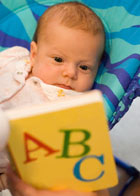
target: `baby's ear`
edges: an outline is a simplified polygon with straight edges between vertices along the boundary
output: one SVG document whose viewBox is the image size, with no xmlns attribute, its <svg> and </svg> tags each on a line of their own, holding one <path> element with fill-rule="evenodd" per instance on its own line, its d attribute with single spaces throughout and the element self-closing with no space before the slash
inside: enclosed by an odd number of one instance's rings
<svg viewBox="0 0 140 196">
<path fill-rule="evenodd" d="M 30 59 L 31 67 L 35 66 L 34 65 L 37 52 L 37 46 L 36 42 L 32 41 L 30 45 Z"/>
</svg>

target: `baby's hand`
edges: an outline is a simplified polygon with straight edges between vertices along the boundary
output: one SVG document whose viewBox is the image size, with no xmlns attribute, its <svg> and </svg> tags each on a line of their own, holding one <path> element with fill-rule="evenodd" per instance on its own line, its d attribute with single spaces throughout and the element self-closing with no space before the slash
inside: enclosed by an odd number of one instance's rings
<svg viewBox="0 0 140 196">
<path fill-rule="evenodd" d="M 8 167 L 7 171 L 7 175 L 8 187 L 13 195 L 16 196 L 109 196 L 107 192 L 107 191 L 92 192 L 85 193 L 83 192 L 74 191 L 70 190 L 60 191 L 56 191 L 42 190 L 38 190 L 29 185 L 25 183 L 20 179 L 16 176 L 10 167 Z"/>
<path fill-rule="evenodd" d="M 3 112 L 0 108 L 0 151 L 2 151 L 5 147 L 7 145 L 9 133 L 10 133 L 10 128 L 8 119 L 4 112 L 4 110 Z"/>
<path fill-rule="evenodd" d="M 7 189 L 7 183 L 5 171 L 5 167 L 2 171 L 2 168 L 0 168 L 0 191 Z"/>
</svg>

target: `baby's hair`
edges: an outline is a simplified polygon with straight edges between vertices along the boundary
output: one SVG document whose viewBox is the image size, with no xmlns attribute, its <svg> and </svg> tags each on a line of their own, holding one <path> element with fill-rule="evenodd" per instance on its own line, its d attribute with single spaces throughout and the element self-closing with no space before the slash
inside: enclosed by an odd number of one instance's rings
<svg viewBox="0 0 140 196">
<path fill-rule="evenodd" d="M 94 35 L 102 33 L 105 38 L 104 27 L 100 19 L 90 8 L 83 4 L 78 2 L 66 2 L 64 3 L 56 4 L 48 8 L 39 19 L 38 23 L 34 36 L 33 41 L 37 42 L 39 37 L 42 33 L 42 29 L 46 27 L 48 23 L 55 20 L 59 22 L 63 25 L 70 28 L 78 29 L 90 32 Z"/>
</svg>

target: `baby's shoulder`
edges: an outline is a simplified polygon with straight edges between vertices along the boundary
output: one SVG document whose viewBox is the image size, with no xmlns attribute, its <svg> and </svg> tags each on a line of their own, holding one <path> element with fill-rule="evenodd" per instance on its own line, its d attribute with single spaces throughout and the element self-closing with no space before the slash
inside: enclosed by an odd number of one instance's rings
<svg viewBox="0 0 140 196">
<path fill-rule="evenodd" d="M 24 86 L 26 78 L 27 78 L 29 73 L 31 69 L 29 58 L 29 51 L 25 48 L 17 46 L 10 48 L 0 53 L 0 103 L 8 99 L 9 99 L 15 94 Z"/>
<path fill-rule="evenodd" d="M 1 52 L 0 53 L 0 72 L 2 75 L 3 71 L 7 71 L 11 72 L 13 70 L 19 68 L 17 69 L 21 69 L 21 67 L 24 67 L 25 68 L 27 60 L 28 62 L 29 60 L 29 52 L 26 48 L 18 46 L 14 46 L 14 47 L 9 48 Z"/>
<path fill-rule="evenodd" d="M 23 47 L 19 46 L 16 46 L 9 48 L 1 52 L 0 53 L 0 57 L 10 57 L 13 56 L 11 57 L 16 56 L 14 57 L 19 56 L 25 56 L 29 55 L 29 50 Z"/>
</svg>

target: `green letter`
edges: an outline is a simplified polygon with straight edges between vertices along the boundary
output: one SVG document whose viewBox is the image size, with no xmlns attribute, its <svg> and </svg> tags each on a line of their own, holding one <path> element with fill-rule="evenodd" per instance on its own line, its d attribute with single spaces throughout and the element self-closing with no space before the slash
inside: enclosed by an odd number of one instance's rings
<svg viewBox="0 0 140 196">
<path fill-rule="evenodd" d="M 85 145 L 85 141 L 86 141 L 90 138 L 90 134 L 87 130 L 77 129 L 74 129 L 70 130 L 61 130 L 59 131 L 64 132 L 65 136 L 64 134 L 64 142 L 62 154 L 59 158 L 75 158 L 80 157 L 85 155 L 90 151 L 90 147 L 86 144 Z M 81 145 L 83 149 L 83 152 L 79 154 L 76 152 L 78 154 L 74 155 L 69 155 L 70 145 Z M 75 142 L 70 141 L 71 136 L 74 132 L 75 133 L 78 132 L 78 134 L 82 134 L 83 136 L 83 140 L 79 141 L 73 141 Z"/>
</svg>

